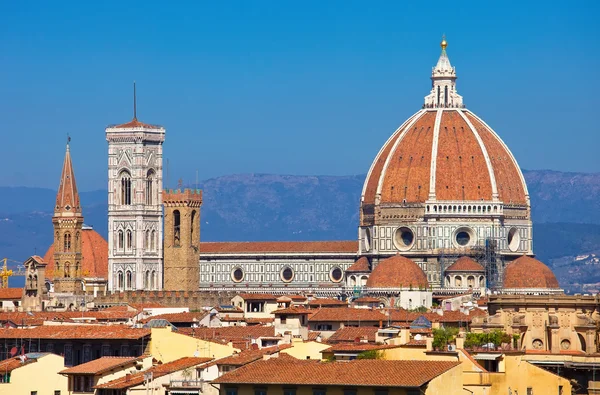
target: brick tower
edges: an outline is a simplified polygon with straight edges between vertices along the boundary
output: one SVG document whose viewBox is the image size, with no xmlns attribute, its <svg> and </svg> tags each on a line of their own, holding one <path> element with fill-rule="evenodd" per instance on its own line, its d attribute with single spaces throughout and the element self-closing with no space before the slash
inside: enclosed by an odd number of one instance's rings
<svg viewBox="0 0 600 395">
<path fill-rule="evenodd" d="M 69 143 L 67 143 L 66 152 L 52 220 L 54 229 L 54 255 L 55 269 L 52 275 L 55 292 L 65 292 L 78 294 L 83 292 L 81 263 L 82 259 L 82 247 L 81 238 L 83 219 L 70 153 Z"/>
<path fill-rule="evenodd" d="M 164 244 L 163 248 L 164 254 L 164 290 L 195 291 L 199 289 L 199 252 L 200 230 L 200 209 L 202 202 L 202 191 L 195 189 L 186 189 L 182 190 L 166 190 L 162 193 L 164 208 Z"/>
</svg>

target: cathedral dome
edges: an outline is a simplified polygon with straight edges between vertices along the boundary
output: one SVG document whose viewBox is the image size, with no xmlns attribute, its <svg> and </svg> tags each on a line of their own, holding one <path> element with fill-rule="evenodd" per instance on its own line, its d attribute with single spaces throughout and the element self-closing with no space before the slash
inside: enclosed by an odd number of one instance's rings
<svg viewBox="0 0 600 395">
<path fill-rule="evenodd" d="M 395 255 L 380 262 L 371 273 L 366 284 L 367 288 L 428 288 L 428 283 L 426 275 L 416 263 L 409 259 L 399 255 Z"/>
<path fill-rule="evenodd" d="M 509 289 L 560 289 L 559 284 L 554 274 L 551 269 L 539 260 L 523 255 L 508 265 L 504 270 L 504 276 L 503 287 Z"/>
<path fill-rule="evenodd" d="M 442 44 L 442 53 L 432 73 L 432 89 L 422 109 L 413 115 L 396 130 L 383 146 L 372 163 L 363 187 L 361 199 L 362 214 L 361 223 L 366 226 L 373 221 L 365 221 L 366 217 L 376 215 L 378 207 L 405 205 L 422 205 L 427 202 L 452 203 L 452 208 L 466 212 L 500 212 L 500 205 L 493 207 L 494 202 L 523 207 L 529 207 L 528 191 L 524 178 L 516 160 L 499 135 L 479 117 L 464 107 L 462 97 L 456 91 L 456 73 L 447 56 L 445 48 L 447 44 L 445 39 Z M 457 205 L 463 202 L 479 202 L 487 202 L 482 206 Z M 443 206 L 430 206 L 430 210 L 443 209 Z"/>
<path fill-rule="evenodd" d="M 81 264 L 82 276 L 90 278 L 108 278 L 108 244 L 99 233 L 88 227 L 82 228 L 81 250 L 82 260 Z M 55 263 L 54 256 L 55 245 L 53 243 L 45 254 L 43 260 L 47 263 L 46 272 L 46 277 L 52 279 L 54 276 Z"/>
<path fill-rule="evenodd" d="M 483 272 L 485 271 L 482 265 L 477 262 L 469 257 L 463 256 L 458 259 L 449 267 L 444 271 L 449 272 Z"/>
</svg>

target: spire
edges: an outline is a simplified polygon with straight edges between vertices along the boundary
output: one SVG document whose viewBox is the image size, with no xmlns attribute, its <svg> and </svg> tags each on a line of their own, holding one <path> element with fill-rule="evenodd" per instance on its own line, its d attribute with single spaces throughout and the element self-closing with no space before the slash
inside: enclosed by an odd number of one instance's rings
<svg viewBox="0 0 600 395">
<path fill-rule="evenodd" d="M 61 177 L 56 200 L 55 214 L 61 214 L 70 213 L 79 215 L 81 211 L 80 208 L 80 201 L 78 193 L 74 174 L 72 164 L 70 152 L 70 143 L 71 139 L 68 135 L 67 141 L 66 150 Z"/>
<path fill-rule="evenodd" d="M 429 95 L 425 97 L 425 101 L 424 108 L 464 108 L 462 97 L 456 93 L 456 72 L 454 67 L 452 67 L 446 51 L 448 44 L 444 34 L 440 43 L 441 49 L 441 53 L 436 65 L 432 70 L 432 89 Z"/>
</svg>

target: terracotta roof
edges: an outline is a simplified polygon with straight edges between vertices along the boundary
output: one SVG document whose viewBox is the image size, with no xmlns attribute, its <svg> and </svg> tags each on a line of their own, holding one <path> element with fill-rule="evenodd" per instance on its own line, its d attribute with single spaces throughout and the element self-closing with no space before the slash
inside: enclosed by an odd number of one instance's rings
<svg viewBox="0 0 600 395">
<path fill-rule="evenodd" d="M 307 305 L 310 307 L 327 307 L 342 306 L 346 306 L 349 304 L 345 301 L 342 301 L 337 299 L 327 298 L 316 298 L 309 301 L 308 301 Z"/>
<path fill-rule="evenodd" d="M 351 386 L 416 387 L 420 387 L 434 378 L 459 365 L 461 362 L 435 361 L 366 360 L 357 360 L 346 362 L 324 362 L 313 360 L 292 360 L 288 358 L 272 358 L 246 365 L 224 375 L 212 382 L 219 384 L 257 384 L 296 385 L 328 385 Z"/>
<path fill-rule="evenodd" d="M 387 321 L 387 317 L 379 311 L 366 309 L 354 308 L 321 308 L 310 317 L 309 318 L 309 322 L 346 322 L 350 321 L 354 322 L 377 323 L 381 321 L 385 322 Z"/>
<path fill-rule="evenodd" d="M 152 316 L 145 319 L 141 322 L 145 323 L 153 319 L 163 319 L 173 324 L 180 323 L 191 323 L 198 322 L 210 313 L 204 311 L 198 312 L 185 312 L 164 314 Z"/>
<path fill-rule="evenodd" d="M 504 271 L 504 276 L 503 287 L 508 289 L 521 288 L 556 289 L 560 288 L 557 280 L 551 269 L 540 261 L 530 257 L 523 255 L 507 265 Z"/>
<path fill-rule="evenodd" d="M 357 260 L 347 269 L 346 270 L 347 273 L 358 272 L 369 272 L 370 270 L 370 264 L 368 259 L 366 256 L 362 256 L 364 257 L 361 257 Z"/>
<path fill-rule="evenodd" d="M 136 128 L 157 129 L 163 129 L 163 127 L 158 125 L 153 125 L 144 123 L 137 120 L 137 118 L 133 118 L 132 120 L 126 123 L 121 124 L 108 127 L 115 128 L 121 128 L 125 129 L 128 128 Z"/>
<path fill-rule="evenodd" d="M 351 343 L 347 342 L 342 342 L 334 344 L 329 348 L 322 351 L 322 353 L 338 353 L 342 352 L 353 353 L 359 353 L 367 351 L 376 350 L 382 350 L 386 349 L 397 348 L 401 345 L 377 344 L 370 343 L 364 342 L 355 342 Z"/>
<path fill-rule="evenodd" d="M 204 327 L 198 328 L 179 328 L 179 332 L 193 337 L 208 340 L 221 340 L 230 341 L 238 339 L 242 340 L 255 339 L 262 337 L 275 335 L 275 328 L 272 326 L 263 326 L 258 325 L 254 326 L 234 326 L 214 328 L 208 328 Z"/>
<path fill-rule="evenodd" d="M 66 213 L 70 215 L 81 216 L 80 200 L 76 184 L 70 152 L 69 144 L 67 144 L 65 156 L 58 190 L 56 199 L 55 214 L 60 213 Z"/>
<path fill-rule="evenodd" d="M 92 229 L 86 228 L 82 230 L 81 248 L 82 250 L 82 273 L 84 277 L 94 277 L 107 279 L 108 273 L 108 245 L 107 241 L 103 239 L 101 235 Z M 44 256 L 44 260 L 47 264 L 46 271 L 46 278 L 53 278 L 55 266 L 54 255 L 54 243 L 49 248 Z"/>
<path fill-rule="evenodd" d="M 264 318 L 245 318 L 244 320 L 248 325 L 263 324 L 273 323 L 274 322 L 274 318 L 270 317 L 271 318 L 266 317 Z"/>
<path fill-rule="evenodd" d="M 368 342 L 375 343 L 376 339 L 376 335 L 379 329 L 378 327 L 344 327 L 339 329 L 327 340 L 329 343 L 350 342 L 355 342 L 358 338 L 360 342 L 361 341 L 366 338 Z"/>
<path fill-rule="evenodd" d="M 11 358 L 1 361 L 0 362 L 0 375 L 6 373 L 11 372 L 16 369 L 24 366 L 25 365 L 36 362 L 38 361 L 35 359 L 27 359 L 23 364 L 18 356 L 13 358 Z"/>
<path fill-rule="evenodd" d="M 461 257 L 445 270 L 447 272 L 471 272 L 469 271 L 478 272 L 484 272 L 485 270 L 482 265 L 477 262 L 469 257 L 464 256 Z"/>
<path fill-rule="evenodd" d="M 227 365 L 240 366 L 245 365 L 249 363 L 263 358 L 263 356 L 275 354 L 282 350 L 287 349 L 293 346 L 290 344 L 286 344 L 284 345 L 268 347 L 257 350 L 248 350 L 214 361 L 218 365 Z"/>
<path fill-rule="evenodd" d="M 408 322 L 409 324 L 421 316 L 423 316 L 431 322 L 444 322 L 448 323 L 465 322 L 470 322 L 472 317 L 459 311 L 443 311 L 442 315 L 435 312 L 426 312 L 424 313 L 408 311 L 404 309 L 388 309 L 390 320 L 396 323 L 404 324 Z"/>
<path fill-rule="evenodd" d="M 367 296 L 364 296 L 353 300 L 353 303 L 380 303 L 381 301 L 379 298 Z"/>
<path fill-rule="evenodd" d="M 251 301 L 257 300 L 272 301 L 276 301 L 278 297 L 278 296 L 272 294 L 250 293 L 241 293 L 238 295 L 244 299 L 244 300 L 248 301 L 253 300 Z"/>
<path fill-rule="evenodd" d="M 308 335 L 307 340 L 310 341 L 315 341 L 321 336 L 321 332 L 319 331 L 308 331 Z"/>
<path fill-rule="evenodd" d="M 211 358 L 184 357 L 174 361 L 154 366 L 148 370 L 133 374 L 124 376 L 120 378 L 98 385 L 92 388 L 99 389 L 124 389 L 137 386 L 143 383 L 145 374 L 152 372 L 154 379 L 179 371 L 211 361 L 213 359 Z"/>
<path fill-rule="evenodd" d="M 421 288 L 427 289 L 429 285 L 425 274 L 421 268 L 414 262 L 408 258 L 398 255 L 382 260 L 374 269 L 367 280 L 366 286 L 369 288 L 405 288 L 412 287 L 416 289 Z"/>
<path fill-rule="evenodd" d="M 289 306 L 291 307 L 279 309 L 272 312 L 272 314 L 278 315 L 287 314 L 305 314 L 307 315 L 312 314 L 316 311 L 305 308 L 304 306 Z"/>
<path fill-rule="evenodd" d="M 20 300 L 23 295 L 23 289 L 21 288 L 0 288 L 0 300 Z"/>
<path fill-rule="evenodd" d="M 132 364 L 136 361 L 142 359 L 139 357 L 107 357 L 105 356 L 61 371 L 60 374 L 89 374 L 98 375 L 127 365 Z"/>
<path fill-rule="evenodd" d="M 41 339 L 128 339 L 135 340 L 150 336 L 150 329 L 143 329 L 131 328 L 119 325 L 108 325 L 104 326 L 94 325 L 70 325 L 66 326 L 54 325 L 49 326 L 41 326 L 32 328 L 14 329 L 0 329 L 0 339 L 32 338 Z"/>
<path fill-rule="evenodd" d="M 425 347 L 426 345 L 426 340 L 415 340 L 413 339 L 408 342 L 402 345 L 402 346 L 417 347 Z"/>
<path fill-rule="evenodd" d="M 288 254 L 293 253 L 357 253 L 358 249 L 358 242 L 353 240 L 351 241 L 293 241 L 269 242 L 200 242 L 200 254 L 224 254 L 245 253 L 249 254 L 264 253 L 284 253 Z"/>
<path fill-rule="evenodd" d="M 437 201 L 493 201 L 492 177 L 495 179 L 499 200 L 505 203 L 527 204 L 525 183 L 520 170 L 514 157 L 499 137 L 475 115 L 466 109 L 444 109 L 446 110 L 423 110 L 418 112 L 392 134 L 375 158 L 364 183 L 361 206 L 362 210 L 361 223 L 367 226 L 372 220 L 377 195 L 380 205 L 408 203 L 423 203 L 429 198 L 432 163 L 432 146 L 437 145 L 437 154 L 435 158 L 435 197 Z M 439 133 L 435 134 L 438 111 L 442 114 L 439 120 Z M 491 161 L 489 169 L 486 157 Z"/>
</svg>

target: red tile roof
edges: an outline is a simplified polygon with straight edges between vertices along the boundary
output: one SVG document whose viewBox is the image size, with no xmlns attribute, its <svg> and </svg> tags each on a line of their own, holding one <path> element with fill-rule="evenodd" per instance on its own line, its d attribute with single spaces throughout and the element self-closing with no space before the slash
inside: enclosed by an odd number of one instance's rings
<svg viewBox="0 0 600 395">
<path fill-rule="evenodd" d="M 107 241 L 103 239 L 101 235 L 92 229 L 87 228 L 82 230 L 81 248 L 82 250 L 82 275 L 86 277 L 107 279 L 108 273 L 108 245 Z M 55 266 L 54 255 L 54 244 L 52 244 L 44 255 L 44 260 L 47 264 L 46 271 L 46 278 L 53 278 Z"/>
<path fill-rule="evenodd" d="M 366 309 L 354 308 L 342 308 L 323 308 L 319 310 L 309 318 L 309 322 L 358 322 L 365 322 L 365 326 L 369 323 L 379 323 L 380 321 L 387 322 L 387 317 L 379 311 Z"/>
<path fill-rule="evenodd" d="M 427 279 L 427 277 L 423 271 L 415 262 L 408 258 L 399 255 L 395 255 L 382 261 L 374 268 L 367 281 L 366 286 L 369 288 L 407 288 L 412 287 L 416 289 L 420 288 L 427 289 L 429 285 Z"/>
<path fill-rule="evenodd" d="M 367 351 L 376 350 L 382 350 L 386 349 L 397 348 L 401 345 L 376 344 L 363 342 L 347 343 L 341 342 L 343 343 L 337 343 L 333 345 L 329 348 L 322 351 L 322 353 L 341 353 L 345 352 L 350 353 L 359 353 Z"/>
<path fill-rule="evenodd" d="M 37 362 L 37 360 L 35 359 L 27 359 L 23 364 L 18 356 L 13 358 L 11 358 L 1 361 L 0 362 L 0 375 L 10 372 L 25 365 L 30 363 Z"/>
<path fill-rule="evenodd" d="M 236 326 L 213 328 L 208 328 L 204 327 L 198 328 L 179 328 L 179 332 L 199 339 L 210 340 L 225 341 L 257 339 L 261 337 L 274 336 L 275 334 L 275 328 L 272 326 Z"/>
<path fill-rule="evenodd" d="M 460 362 L 436 361 L 365 360 L 358 360 L 346 362 L 324 362 L 312 360 L 293 360 L 289 358 L 273 358 L 246 365 L 223 375 L 212 383 L 224 384 L 324 385 L 354 386 L 411 387 L 419 387 L 460 364 Z"/>
<path fill-rule="evenodd" d="M 363 296 L 352 301 L 355 303 L 378 303 L 382 301 L 379 298 L 367 296 Z"/>
<path fill-rule="evenodd" d="M 139 357 L 114 357 L 102 357 L 61 371 L 60 374 L 88 374 L 99 375 L 106 372 L 132 364 L 137 361 L 143 359 Z"/>
<path fill-rule="evenodd" d="M 317 307 L 325 307 L 348 306 L 348 303 L 346 301 L 342 301 L 337 299 L 327 298 L 316 298 L 309 301 L 308 301 L 307 305 L 312 308 Z"/>
<path fill-rule="evenodd" d="M 466 256 L 461 257 L 445 270 L 447 272 L 484 272 L 485 270 L 482 265 L 477 262 L 471 258 Z"/>
<path fill-rule="evenodd" d="M 125 389 L 141 385 L 144 381 L 144 377 L 146 373 L 152 372 L 154 379 L 170 374 L 211 361 L 212 361 L 212 358 L 185 357 L 174 361 L 163 364 L 156 365 L 145 371 L 125 376 L 94 387 L 96 389 Z"/>
<path fill-rule="evenodd" d="M 272 314 L 277 315 L 294 315 L 292 314 L 301 315 L 307 315 L 312 314 L 316 311 L 305 308 L 304 306 L 289 306 L 291 307 L 279 309 L 272 312 Z"/>
<path fill-rule="evenodd" d="M 20 300 L 23 295 L 23 289 L 21 288 L 0 288 L 0 300 Z"/>
<path fill-rule="evenodd" d="M 150 336 L 150 329 L 143 329 L 131 328 L 120 325 L 108 325 L 104 326 L 94 325 L 67 325 L 63 326 L 59 325 L 51 325 L 49 326 L 42 326 L 31 328 L 15 329 L 0 329 L 0 339 L 17 339 L 24 338 L 47 339 L 128 339 L 135 340 Z"/>
<path fill-rule="evenodd" d="M 561 288 L 554 274 L 551 269 L 540 261 L 536 259 L 523 255 L 507 265 L 504 271 L 504 277 L 503 286 L 510 289 L 517 288 L 526 288 L 555 289 Z"/>
<path fill-rule="evenodd" d="M 321 332 L 319 331 L 309 331 L 307 340 L 310 341 L 315 341 L 321 336 Z"/>
<path fill-rule="evenodd" d="M 81 213 L 80 198 L 78 192 L 71 159 L 69 144 L 67 144 L 65 156 L 58 190 L 56 199 L 55 214 L 64 213 L 77 216 L 81 221 Z"/>
<path fill-rule="evenodd" d="M 72 311 L 62 312 L 33 312 L 29 313 L 23 312 L 0 312 L 0 322 L 5 321 L 11 321 L 19 325 L 41 325 L 45 321 L 63 321 L 67 322 L 82 318 L 87 319 L 92 318 L 99 322 L 112 322 L 127 321 L 139 313 L 134 310 L 122 310 L 104 309 L 106 310 L 81 312 Z"/>
<path fill-rule="evenodd" d="M 191 323 L 198 322 L 210 313 L 205 311 L 201 311 L 199 312 L 186 312 L 163 314 L 157 315 L 146 318 L 141 322 L 145 323 L 154 319 L 163 319 L 173 324 L 180 323 Z"/>
<path fill-rule="evenodd" d="M 293 253 L 357 253 L 358 249 L 358 241 L 350 240 L 352 241 L 301 241 L 293 242 L 289 241 L 273 242 L 200 242 L 200 254 L 224 254 L 245 253 L 249 254 L 262 253 L 284 253 L 288 254 Z"/>
<path fill-rule="evenodd" d="M 352 265 L 345 271 L 349 273 L 356 272 L 369 272 L 370 270 L 370 266 L 369 261 L 367 257 L 363 256 L 364 257 L 361 257 L 352 264 Z"/>
<path fill-rule="evenodd" d="M 337 330 L 332 336 L 327 339 L 328 343 L 351 342 L 361 341 L 366 338 L 369 343 L 375 343 L 376 339 L 376 335 L 379 328 L 375 327 L 345 327 Z"/>
<path fill-rule="evenodd" d="M 263 356 L 277 354 L 279 351 L 293 347 L 291 344 L 286 344 L 284 345 L 268 347 L 257 350 L 248 350 L 214 361 L 218 365 L 227 365 L 240 366 L 245 365 L 249 363 L 263 358 Z"/>
<path fill-rule="evenodd" d="M 119 125 L 111 126 L 109 127 L 116 128 L 137 128 L 156 129 L 163 129 L 163 127 L 158 125 L 153 125 L 144 123 L 137 120 L 137 118 L 135 118 L 130 121 Z"/>
</svg>

